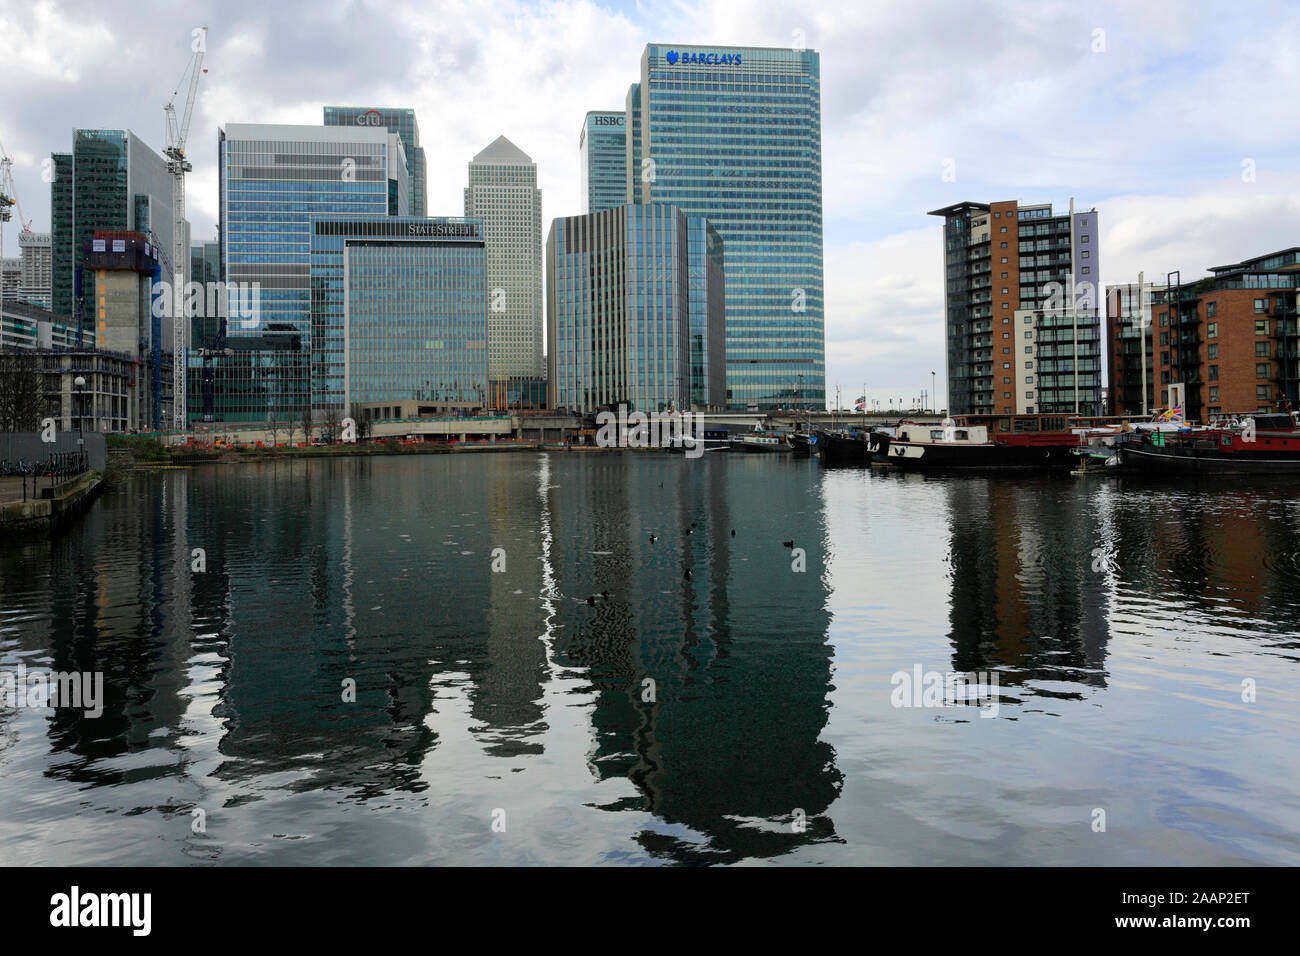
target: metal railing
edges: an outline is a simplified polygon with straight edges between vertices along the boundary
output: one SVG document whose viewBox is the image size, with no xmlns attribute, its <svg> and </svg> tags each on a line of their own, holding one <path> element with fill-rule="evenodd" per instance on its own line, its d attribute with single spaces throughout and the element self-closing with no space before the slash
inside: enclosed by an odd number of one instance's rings
<svg viewBox="0 0 1300 956">
<path fill-rule="evenodd" d="M 46 460 L 37 462 L 21 459 L 12 462 L 7 460 L 0 461 L 0 477 L 22 477 L 22 501 L 29 500 L 28 484 L 30 479 L 30 497 L 36 498 L 43 481 L 46 492 L 45 497 L 52 497 L 57 486 L 75 478 L 90 470 L 87 452 L 83 449 L 78 451 L 52 454 Z"/>
</svg>

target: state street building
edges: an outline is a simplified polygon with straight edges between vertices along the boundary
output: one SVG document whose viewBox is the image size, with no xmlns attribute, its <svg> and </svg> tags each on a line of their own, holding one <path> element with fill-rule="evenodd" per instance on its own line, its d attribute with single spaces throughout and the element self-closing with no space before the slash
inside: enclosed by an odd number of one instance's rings
<svg viewBox="0 0 1300 956">
<path fill-rule="evenodd" d="M 336 382 L 342 400 L 337 412 L 365 418 L 400 418 L 461 413 L 484 408 L 487 396 L 487 303 L 483 227 L 478 219 L 369 216 L 313 216 L 311 220 L 311 267 L 313 348 L 322 347 L 324 372 L 330 382 Z"/>
</svg>

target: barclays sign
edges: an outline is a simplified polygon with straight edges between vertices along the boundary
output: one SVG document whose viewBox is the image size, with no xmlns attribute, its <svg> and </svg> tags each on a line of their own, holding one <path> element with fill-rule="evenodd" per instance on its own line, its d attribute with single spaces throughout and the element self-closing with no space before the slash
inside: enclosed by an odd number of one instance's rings
<svg viewBox="0 0 1300 956">
<path fill-rule="evenodd" d="M 670 50 L 665 53 L 665 59 L 670 65 L 685 64 L 714 65 L 723 65 L 740 66 L 742 61 L 742 55 L 738 53 L 734 54 L 719 54 L 715 52 L 704 53 L 696 52 L 679 52 L 674 50 Z"/>
</svg>

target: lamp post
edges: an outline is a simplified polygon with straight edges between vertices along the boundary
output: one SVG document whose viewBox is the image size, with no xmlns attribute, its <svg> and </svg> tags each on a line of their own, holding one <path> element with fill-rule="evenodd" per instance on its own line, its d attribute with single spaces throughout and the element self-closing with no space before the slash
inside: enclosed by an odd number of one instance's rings
<svg viewBox="0 0 1300 956">
<path fill-rule="evenodd" d="M 74 406 L 80 406 L 78 413 L 79 438 L 79 446 L 84 445 L 84 399 L 86 380 L 84 376 L 79 375 L 74 378 L 73 384 L 74 386 Z"/>
</svg>

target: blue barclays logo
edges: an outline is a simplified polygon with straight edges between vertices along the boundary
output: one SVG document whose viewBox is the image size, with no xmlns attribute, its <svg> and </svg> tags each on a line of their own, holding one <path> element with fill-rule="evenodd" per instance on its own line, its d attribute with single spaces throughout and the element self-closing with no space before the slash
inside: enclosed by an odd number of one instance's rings
<svg viewBox="0 0 1300 956">
<path fill-rule="evenodd" d="M 727 54 L 684 52 L 679 54 L 676 50 L 668 50 L 665 55 L 666 61 L 671 65 L 676 65 L 679 61 L 683 64 L 724 65 L 740 66 L 742 62 L 742 54 Z"/>
</svg>

